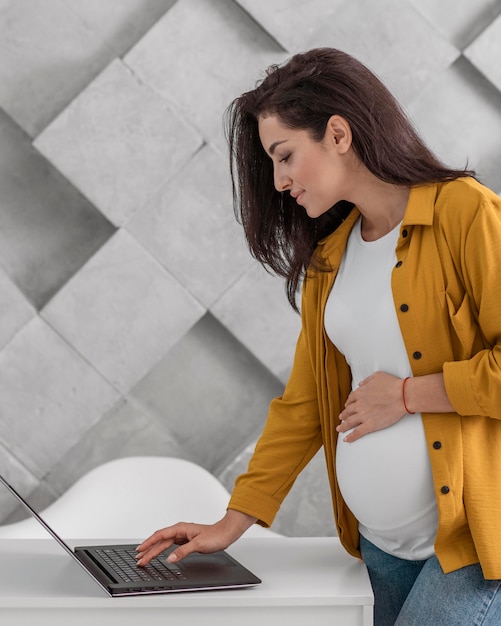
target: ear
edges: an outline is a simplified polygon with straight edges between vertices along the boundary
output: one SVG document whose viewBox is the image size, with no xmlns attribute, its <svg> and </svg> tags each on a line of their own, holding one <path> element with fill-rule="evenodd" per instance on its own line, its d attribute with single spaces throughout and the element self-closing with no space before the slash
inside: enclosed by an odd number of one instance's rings
<svg viewBox="0 0 501 626">
<path fill-rule="evenodd" d="M 352 144 L 352 134 L 350 125 L 344 117 L 336 114 L 331 116 L 327 122 L 325 140 L 331 143 L 335 147 L 339 154 L 343 154 L 349 151 Z"/>
</svg>

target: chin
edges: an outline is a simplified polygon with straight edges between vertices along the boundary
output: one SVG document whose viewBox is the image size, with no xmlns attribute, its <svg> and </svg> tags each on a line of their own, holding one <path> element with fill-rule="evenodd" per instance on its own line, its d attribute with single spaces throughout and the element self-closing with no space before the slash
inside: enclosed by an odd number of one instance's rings
<svg viewBox="0 0 501 626">
<path fill-rule="evenodd" d="M 308 207 L 304 206 L 306 212 L 309 217 L 314 219 L 319 217 L 325 213 L 330 210 L 331 207 L 324 208 Z"/>
</svg>

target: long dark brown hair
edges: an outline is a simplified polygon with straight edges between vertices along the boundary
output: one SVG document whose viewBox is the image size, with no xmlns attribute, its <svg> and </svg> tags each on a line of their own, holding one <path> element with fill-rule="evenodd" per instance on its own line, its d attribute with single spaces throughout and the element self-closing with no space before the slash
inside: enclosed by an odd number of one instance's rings
<svg viewBox="0 0 501 626">
<path fill-rule="evenodd" d="M 361 63 L 344 52 L 329 48 L 318 48 L 294 56 L 283 65 L 273 65 L 268 68 L 264 79 L 252 90 L 235 99 L 226 111 L 226 127 L 230 153 L 230 164 L 235 213 L 242 225 L 252 255 L 270 270 L 285 278 L 289 303 L 297 310 L 295 298 L 298 286 L 319 240 L 334 231 L 354 205 L 342 200 L 318 218 L 311 218 L 288 192 L 280 193 L 274 187 L 273 164 L 261 144 L 258 131 L 258 118 L 264 114 L 275 114 L 290 128 L 307 130 L 313 140 L 320 142 L 324 137 L 328 120 L 335 113 L 349 121 L 352 132 L 352 144 L 355 154 L 374 175 L 385 182 L 405 186 L 456 179 L 463 176 L 474 175 L 473 171 L 448 169 L 424 144 L 394 97 L 377 77 Z"/>
</svg>

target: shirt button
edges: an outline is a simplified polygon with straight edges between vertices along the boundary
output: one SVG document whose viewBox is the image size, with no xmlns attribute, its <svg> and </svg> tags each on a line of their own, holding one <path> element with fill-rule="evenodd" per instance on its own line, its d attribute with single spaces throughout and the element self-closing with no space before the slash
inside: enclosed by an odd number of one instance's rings
<svg viewBox="0 0 501 626">
<path fill-rule="evenodd" d="M 440 441 L 436 441 L 433 443 L 433 447 L 436 451 L 437 450 L 441 449 L 442 445 Z"/>
<path fill-rule="evenodd" d="M 400 310 L 403 312 L 407 312 L 409 310 L 409 306 L 407 304 L 403 304 L 400 306 Z"/>
<path fill-rule="evenodd" d="M 450 491 L 449 487 L 447 486 L 443 486 L 441 489 L 441 493 L 444 494 L 444 495 L 449 493 Z"/>
<path fill-rule="evenodd" d="M 402 237 L 405 237 L 403 238 L 407 237 L 408 233 L 407 229 L 403 229 L 402 232 Z"/>
<path fill-rule="evenodd" d="M 413 358 L 417 360 L 418 360 L 422 357 L 422 353 L 418 351 L 415 351 L 413 354 Z"/>
<path fill-rule="evenodd" d="M 399 261 L 397 262 L 395 267 L 398 268 L 402 266 L 403 262 L 404 261 Z"/>
</svg>

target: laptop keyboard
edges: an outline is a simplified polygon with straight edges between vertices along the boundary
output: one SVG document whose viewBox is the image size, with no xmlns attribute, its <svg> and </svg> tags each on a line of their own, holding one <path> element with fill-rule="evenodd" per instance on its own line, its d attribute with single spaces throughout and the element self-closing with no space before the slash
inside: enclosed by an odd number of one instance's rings
<svg viewBox="0 0 501 626">
<path fill-rule="evenodd" d="M 166 564 L 158 558 L 154 559 L 147 565 L 143 567 L 137 567 L 136 552 L 133 550 L 105 548 L 96 550 L 96 552 L 103 560 L 110 569 L 124 582 L 157 581 L 185 580 L 185 577 L 182 572 L 178 567 Z"/>
</svg>

